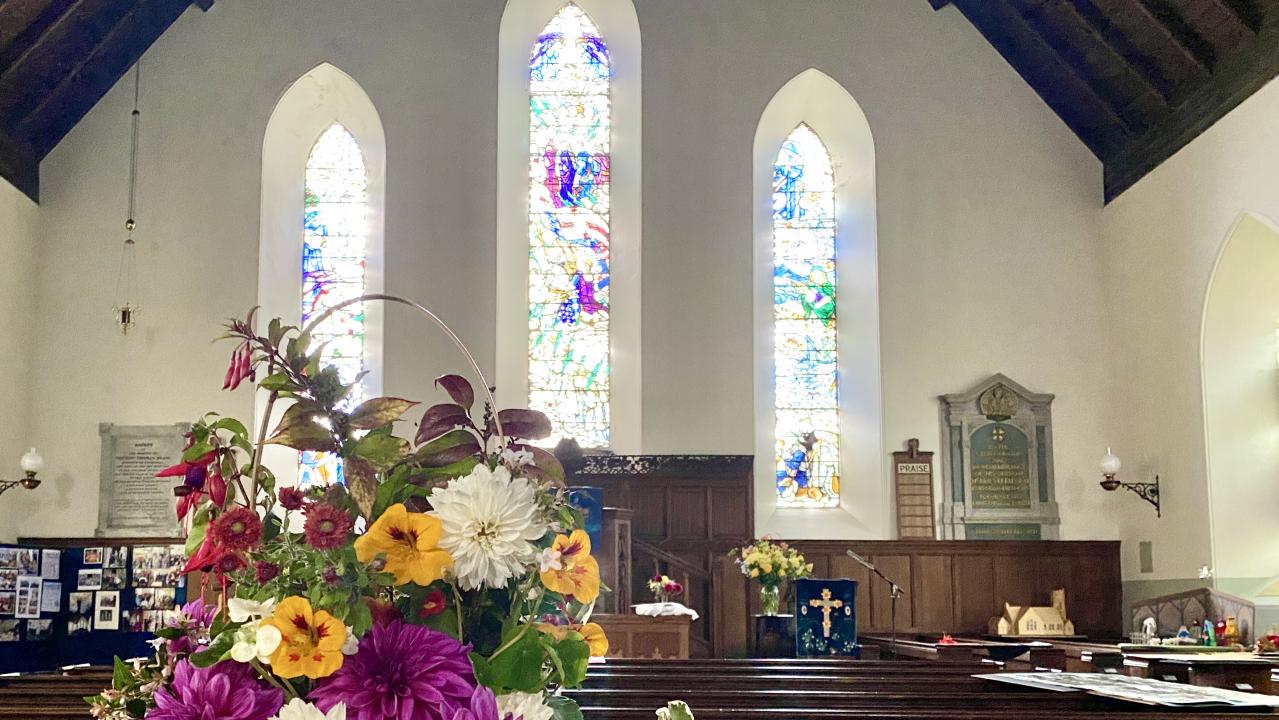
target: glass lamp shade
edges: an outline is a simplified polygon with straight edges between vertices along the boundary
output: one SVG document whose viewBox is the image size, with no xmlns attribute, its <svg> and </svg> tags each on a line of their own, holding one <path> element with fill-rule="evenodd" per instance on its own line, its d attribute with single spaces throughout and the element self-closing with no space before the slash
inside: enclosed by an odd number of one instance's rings
<svg viewBox="0 0 1279 720">
<path fill-rule="evenodd" d="M 1100 468 L 1103 475 L 1110 476 L 1116 475 L 1122 467 L 1120 459 L 1112 453 L 1108 447 L 1106 455 L 1102 459 L 1100 463 Z"/>
<path fill-rule="evenodd" d="M 35 448 L 31 448 L 28 452 L 23 455 L 20 461 L 20 466 L 23 471 L 27 473 L 38 473 L 44 468 L 44 460 Z"/>
</svg>

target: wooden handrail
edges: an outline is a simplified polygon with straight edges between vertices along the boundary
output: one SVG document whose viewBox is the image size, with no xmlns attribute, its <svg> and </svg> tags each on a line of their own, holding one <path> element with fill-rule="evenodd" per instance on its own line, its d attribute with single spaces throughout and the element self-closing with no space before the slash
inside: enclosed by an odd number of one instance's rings
<svg viewBox="0 0 1279 720">
<path fill-rule="evenodd" d="M 702 580 L 710 581 L 712 577 L 711 573 L 677 556 L 667 552 L 656 546 L 641 540 L 632 538 L 632 545 L 633 554 L 641 552 L 655 559 L 668 563 L 689 575 Z"/>
</svg>

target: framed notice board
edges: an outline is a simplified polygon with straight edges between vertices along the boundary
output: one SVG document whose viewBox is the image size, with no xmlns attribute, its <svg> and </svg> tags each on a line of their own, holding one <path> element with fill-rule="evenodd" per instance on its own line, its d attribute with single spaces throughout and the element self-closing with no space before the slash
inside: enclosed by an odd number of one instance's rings
<svg viewBox="0 0 1279 720">
<path fill-rule="evenodd" d="M 933 511 L 933 453 L 918 451 L 919 441 L 913 438 L 907 441 L 907 451 L 893 452 L 894 466 L 894 479 L 897 510 L 898 539 L 935 539 L 936 535 Z"/>
</svg>

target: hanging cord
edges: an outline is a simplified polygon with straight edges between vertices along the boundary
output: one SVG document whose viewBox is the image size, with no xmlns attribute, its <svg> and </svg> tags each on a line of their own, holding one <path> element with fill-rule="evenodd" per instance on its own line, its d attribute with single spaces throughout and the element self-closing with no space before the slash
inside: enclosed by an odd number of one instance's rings
<svg viewBox="0 0 1279 720">
<path fill-rule="evenodd" d="M 127 236 L 121 256 L 115 296 L 120 301 L 116 308 L 127 308 L 131 306 L 135 280 L 135 263 L 134 250 L 135 244 L 133 233 L 136 227 L 135 215 L 140 115 L 139 105 L 140 97 L 140 60 L 135 66 L 135 83 L 134 104 L 131 116 L 131 142 L 129 168 L 128 211 L 125 226 Z M 123 296 L 120 289 L 123 286 Z"/>
</svg>

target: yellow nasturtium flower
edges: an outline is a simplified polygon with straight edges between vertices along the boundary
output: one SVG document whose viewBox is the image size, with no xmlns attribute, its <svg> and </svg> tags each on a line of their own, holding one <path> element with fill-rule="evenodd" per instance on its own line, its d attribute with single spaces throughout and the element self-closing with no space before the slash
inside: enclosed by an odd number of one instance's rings
<svg viewBox="0 0 1279 720">
<path fill-rule="evenodd" d="M 313 679 L 323 678 L 333 674 L 342 666 L 344 657 L 341 651 L 347 637 L 347 630 L 343 623 L 324 610 L 314 611 L 309 601 L 301 596 L 288 597 L 276 606 L 273 615 L 261 622 L 279 630 L 282 640 L 270 660 L 272 671 L 283 678 L 288 679 L 304 676 Z"/>
<path fill-rule="evenodd" d="M 591 550 L 590 539 L 586 532 L 580 529 L 574 530 L 570 536 L 558 535 L 553 542 L 551 550 L 559 567 L 550 566 L 539 574 L 542 584 L 549 590 L 573 597 L 577 601 L 583 603 L 593 602 L 599 596 L 600 582 L 600 572 L 598 563 L 590 554 Z"/>
<path fill-rule="evenodd" d="M 372 562 L 380 553 L 385 555 L 385 570 L 393 574 L 397 586 L 412 582 L 424 587 L 443 578 L 444 570 L 452 565 L 453 560 L 448 551 L 438 547 L 442 533 L 442 522 L 437 518 L 421 513 L 409 512 L 403 504 L 396 504 L 389 507 L 354 544 L 358 560 L 363 563 Z"/>
<path fill-rule="evenodd" d="M 607 653 L 609 646 L 609 642 L 602 627 L 595 623 L 587 623 L 580 625 L 559 626 L 546 623 L 540 623 L 536 625 L 537 629 L 552 636 L 556 641 L 563 640 L 570 631 L 575 631 L 582 635 L 589 649 L 591 657 L 604 657 Z"/>
</svg>

